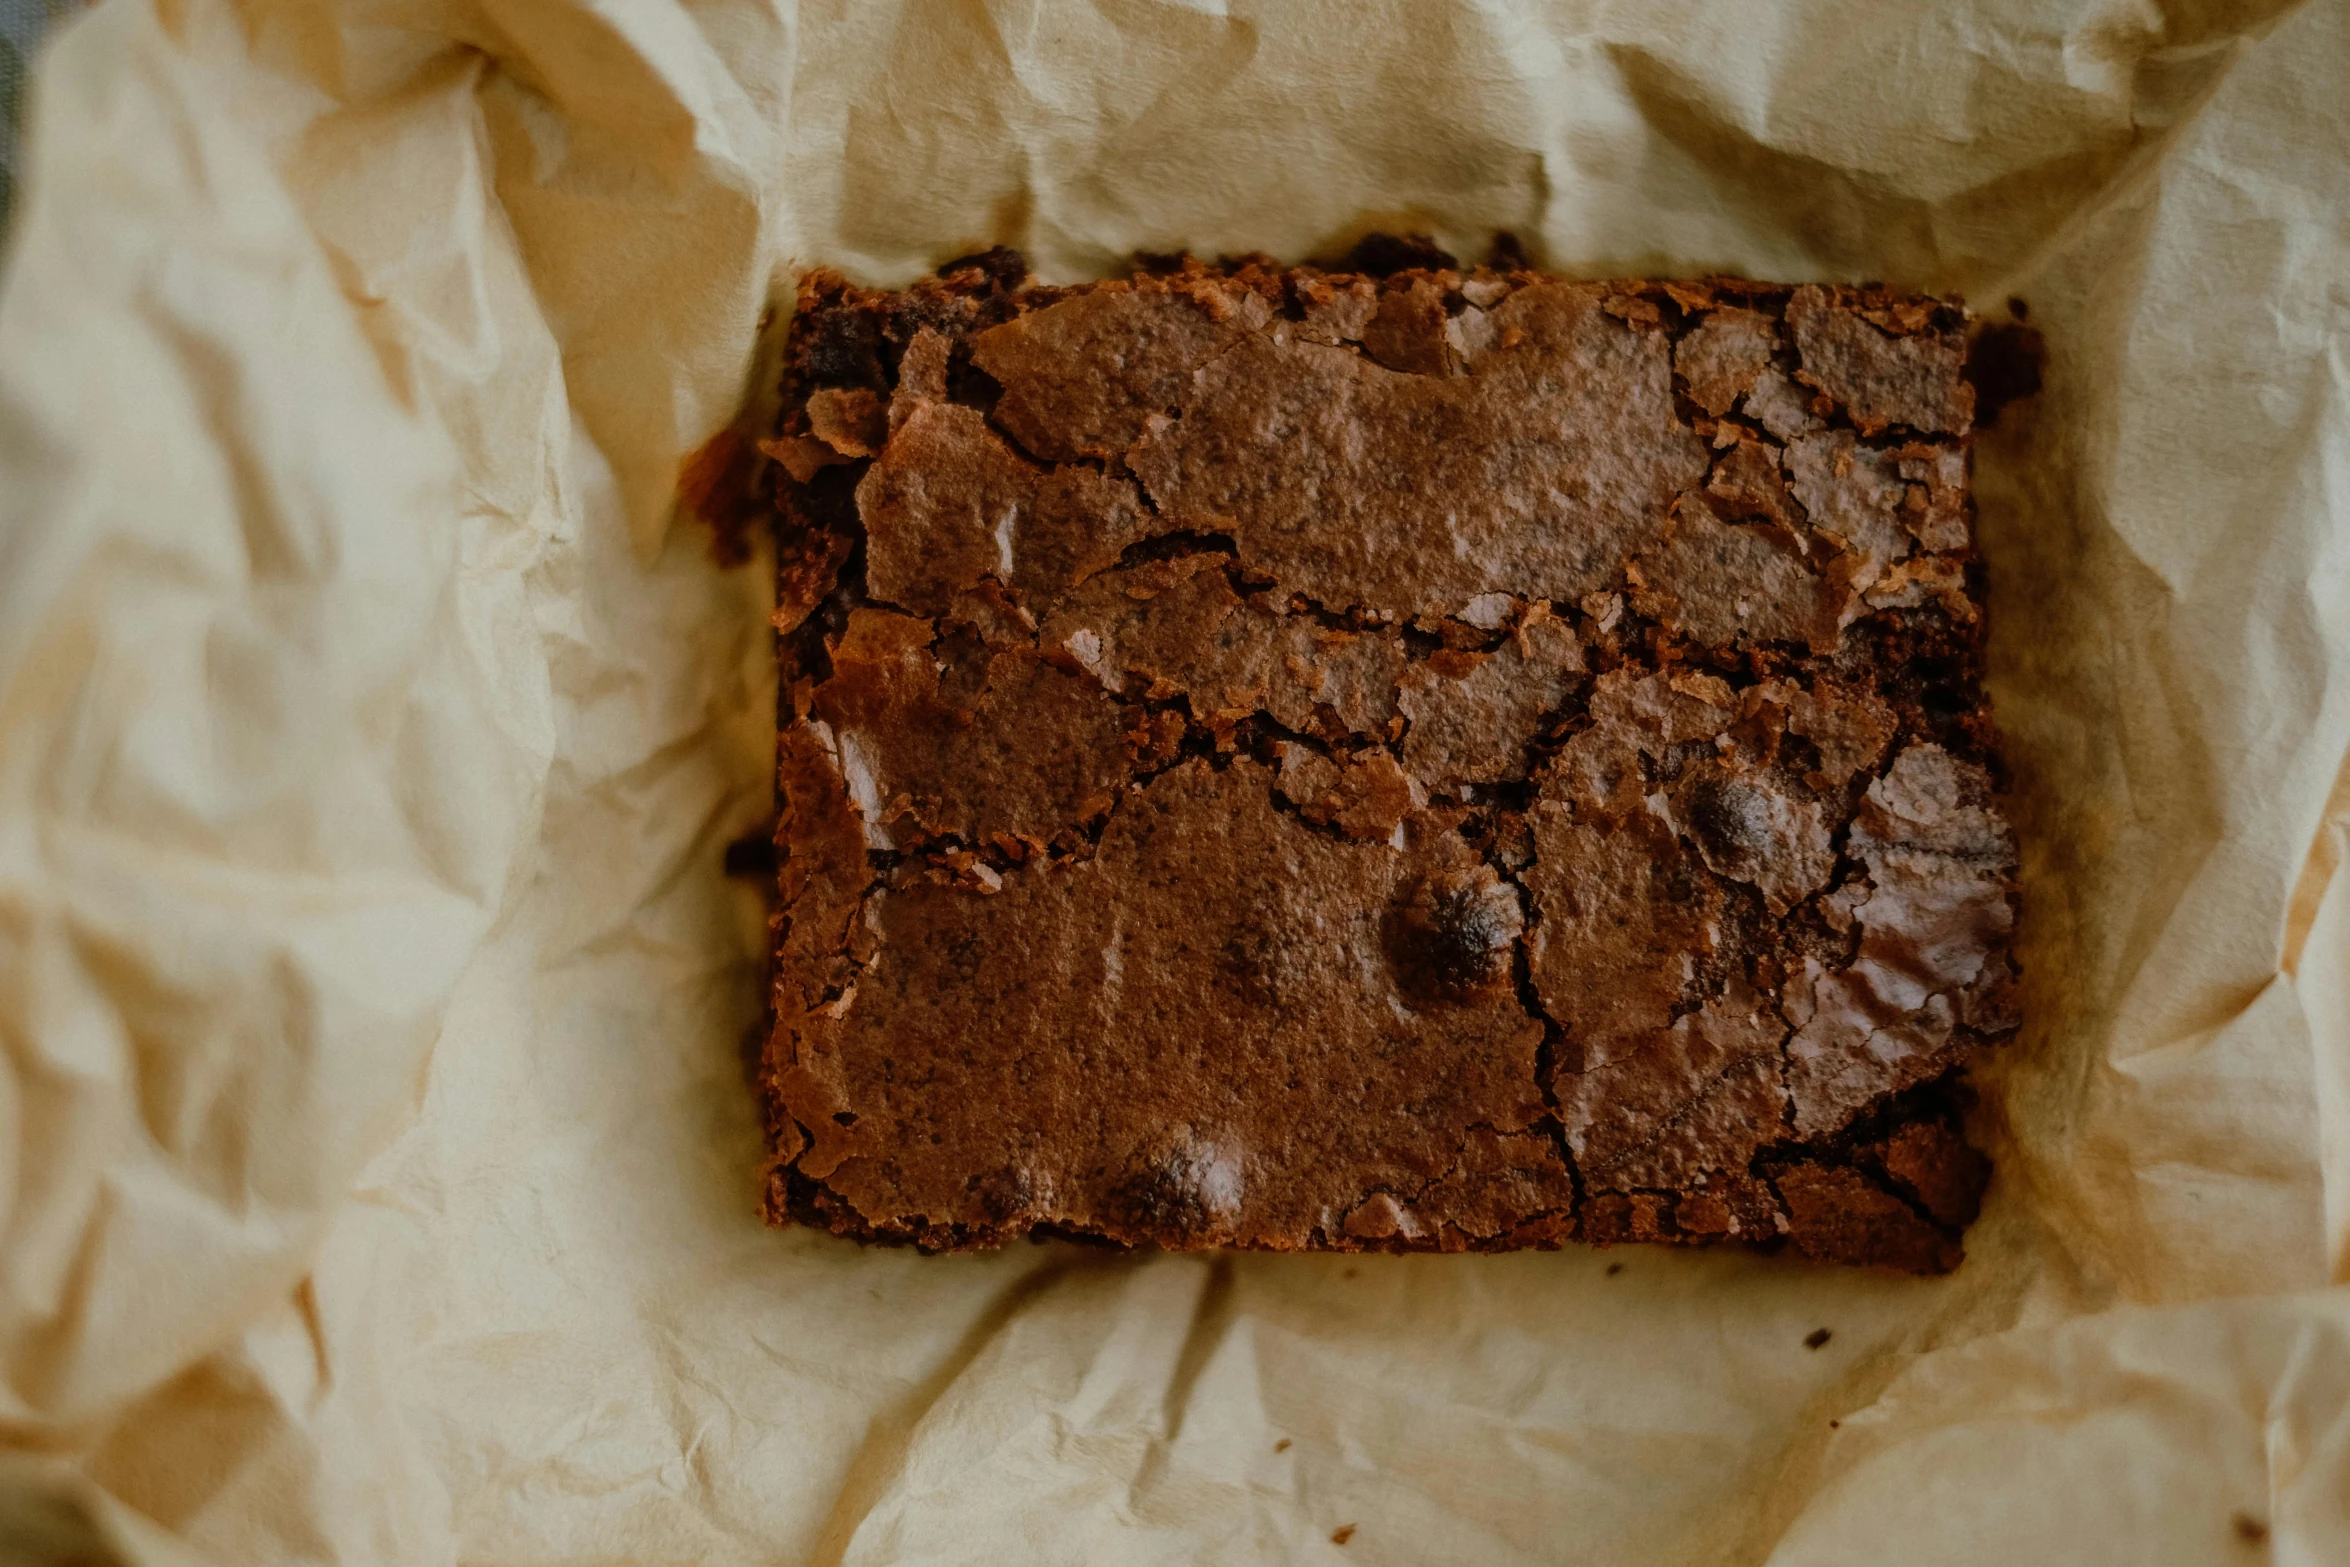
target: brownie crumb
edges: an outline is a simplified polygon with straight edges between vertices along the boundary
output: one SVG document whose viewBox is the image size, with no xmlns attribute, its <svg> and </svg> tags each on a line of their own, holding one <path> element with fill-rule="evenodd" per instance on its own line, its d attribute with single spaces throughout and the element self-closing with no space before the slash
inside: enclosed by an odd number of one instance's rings
<svg viewBox="0 0 2350 1567">
<path fill-rule="evenodd" d="M 2036 395 L 2041 390 L 2046 352 L 2041 332 L 2023 323 L 2027 313 L 2020 299 L 2009 302 L 2015 322 L 1988 324 L 1977 333 L 1969 349 L 1964 373 L 1975 389 L 1977 428 L 1994 428 L 2004 410 L 2010 405 Z"/>
<path fill-rule="evenodd" d="M 767 828 L 731 841 L 726 847 L 723 857 L 723 872 L 728 878 L 755 879 L 764 882 L 776 875 L 778 863 L 772 828 Z"/>
<path fill-rule="evenodd" d="M 976 271 L 1001 290 L 1015 289 L 1028 277 L 1028 268 L 1024 255 L 1015 248 L 998 245 L 984 251 L 956 258 L 940 266 L 935 275 L 946 280 L 966 271 Z"/>
<path fill-rule="evenodd" d="M 1514 231 L 1500 230 L 1493 235 L 1487 256 L 1486 267 L 1499 272 L 1520 272 L 1533 270 L 1529 254 L 1519 236 Z"/>
<path fill-rule="evenodd" d="M 1375 278 L 1386 278 L 1409 271 L 1443 271 L 1453 269 L 1457 264 L 1455 258 L 1426 235 L 1373 233 L 1360 239 L 1347 256 L 1343 268 Z"/>
<path fill-rule="evenodd" d="M 939 1252 L 1044 1236 L 1100 1246 L 1455 1253 L 1594 1244 L 1732 1245 L 1921 1273 L 1954 1269 L 1991 1172 L 1964 1134 L 1967 1063 L 2018 1028 L 2016 843 L 2003 815 L 1998 737 L 1982 690 L 1983 584 L 1969 484 L 1973 428 L 2038 381 L 2020 323 L 1975 334 L 1956 301 L 1858 288 L 1720 280 L 1583 283 L 1538 275 L 1508 234 L 1470 271 L 1424 236 L 1372 235 L 1334 268 L 1168 254 L 1097 285 L 1042 287 L 1008 248 L 963 255 L 901 291 L 865 290 L 822 270 L 801 281 L 772 428 L 734 434 L 694 463 L 689 500 L 772 528 L 777 560 L 779 814 L 771 835 L 729 849 L 729 871 L 776 878 L 771 1018 L 757 1078 L 768 1145 L 767 1217 Z"/>
<path fill-rule="evenodd" d="M 1335 1528 L 1330 1537 L 1332 1543 L 1341 1546 L 1347 1545 L 1357 1532 L 1357 1525 L 1349 1523 Z"/>
<path fill-rule="evenodd" d="M 1823 1327 L 1814 1330 L 1805 1336 L 1803 1343 L 1806 1348 L 1816 1351 L 1830 1341 L 1832 1334 L 1830 1329 Z"/>
</svg>

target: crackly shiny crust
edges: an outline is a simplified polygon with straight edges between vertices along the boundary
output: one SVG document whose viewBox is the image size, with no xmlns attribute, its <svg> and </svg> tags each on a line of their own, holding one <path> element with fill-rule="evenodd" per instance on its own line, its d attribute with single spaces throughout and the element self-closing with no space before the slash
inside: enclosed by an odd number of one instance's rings
<svg viewBox="0 0 2350 1567">
<path fill-rule="evenodd" d="M 1735 1241 L 1926 1272 L 1953 1267 L 1988 1170 L 1958 1130 L 1967 1054 L 2014 1029 L 2014 843 L 1998 808 L 1994 736 L 1979 689 L 1980 573 L 1971 552 L 1963 312 L 1946 302 L 1824 287 L 1567 282 L 1515 270 L 1353 272 L 1185 262 L 1081 289 L 1039 288 L 999 251 L 892 294 L 815 273 L 802 286 L 773 457 L 784 689 L 774 1021 L 759 1079 L 770 1131 L 769 1217 L 940 1250 L 1054 1233 L 1132 1246 L 1462 1250 L 1629 1240 Z"/>
</svg>

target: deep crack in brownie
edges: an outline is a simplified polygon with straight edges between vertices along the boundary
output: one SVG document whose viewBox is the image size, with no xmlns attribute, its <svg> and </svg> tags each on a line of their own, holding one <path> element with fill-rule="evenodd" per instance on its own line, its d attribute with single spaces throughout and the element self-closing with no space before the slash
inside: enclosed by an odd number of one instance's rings
<svg viewBox="0 0 2350 1567">
<path fill-rule="evenodd" d="M 1131 279 L 1073 288 L 1031 285 L 1016 253 L 991 251 L 895 293 L 814 272 L 801 286 L 772 458 L 783 679 L 773 1026 L 760 1075 L 772 1148 L 767 1214 L 866 1240 L 960 1249 L 1032 1234 L 1180 1248 L 1498 1250 L 1579 1240 L 1786 1243 L 1812 1257 L 1930 1272 L 1955 1266 L 1989 1168 L 1960 1132 L 1968 1052 L 2013 1030 L 2014 845 L 1994 795 L 1995 737 L 1979 686 L 1980 570 L 1972 554 L 1964 311 L 1943 299 L 1732 281 L 1573 283 L 1386 242 L 1345 270 L 1152 259 Z"/>
</svg>

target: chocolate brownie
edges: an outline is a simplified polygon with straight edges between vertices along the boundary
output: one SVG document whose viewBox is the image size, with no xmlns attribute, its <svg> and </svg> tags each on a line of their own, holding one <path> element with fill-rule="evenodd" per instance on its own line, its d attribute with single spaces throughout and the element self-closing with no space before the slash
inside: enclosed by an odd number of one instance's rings
<svg viewBox="0 0 2350 1567">
<path fill-rule="evenodd" d="M 758 1073 L 771 1145 L 766 1212 L 856 1238 L 954 1250 L 1033 1234 L 1172 1248 L 1497 1250 L 1581 1240 L 1733 1241 L 1924 1272 L 1954 1267 L 1989 1168 L 1961 1133 L 1969 1052 L 2014 1030 L 2014 855 L 1980 675 L 1981 571 L 1972 549 L 1965 311 L 1873 288 L 1564 280 L 1390 242 L 1337 269 L 1165 258 L 1090 287 L 1040 286 L 1007 250 L 969 259 L 900 291 L 865 290 L 820 270 L 801 283 L 769 460 L 783 679 L 772 1033 Z"/>
</svg>

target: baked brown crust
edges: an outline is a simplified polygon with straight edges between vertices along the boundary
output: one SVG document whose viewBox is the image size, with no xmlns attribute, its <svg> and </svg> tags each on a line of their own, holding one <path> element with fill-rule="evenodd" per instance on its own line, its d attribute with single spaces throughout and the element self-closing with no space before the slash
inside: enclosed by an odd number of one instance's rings
<svg viewBox="0 0 2350 1567">
<path fill-rule="evenodd" d="M 900 292 L 864 291 L 821 271 L 802 283 L 772 459 L 784 696 L 772 1033 L 758 1075 L 771 1138 L 768 1217 L 937 1250 L 997 1244 L 1025 1233 L 1180 1248 L 1500 1250 L 1569 1240 L 1734 1241 L 1925 1272 L 1954 1267 L 1988 1171 L 1959 1129 L 1968 1054 L 2014 1030 L 2014 843 L 1997 805 L 1995 738 L 1979 684 L 1980 570 L 1972 551 L 1964 311 L 1876 290 L 1710 283 L 1573 283 L 1514 269 L 1354 271 L 1178 261 L 1083 289 L 1030 287 L 1016 255 L 991 251 Z"/>
</svg>

